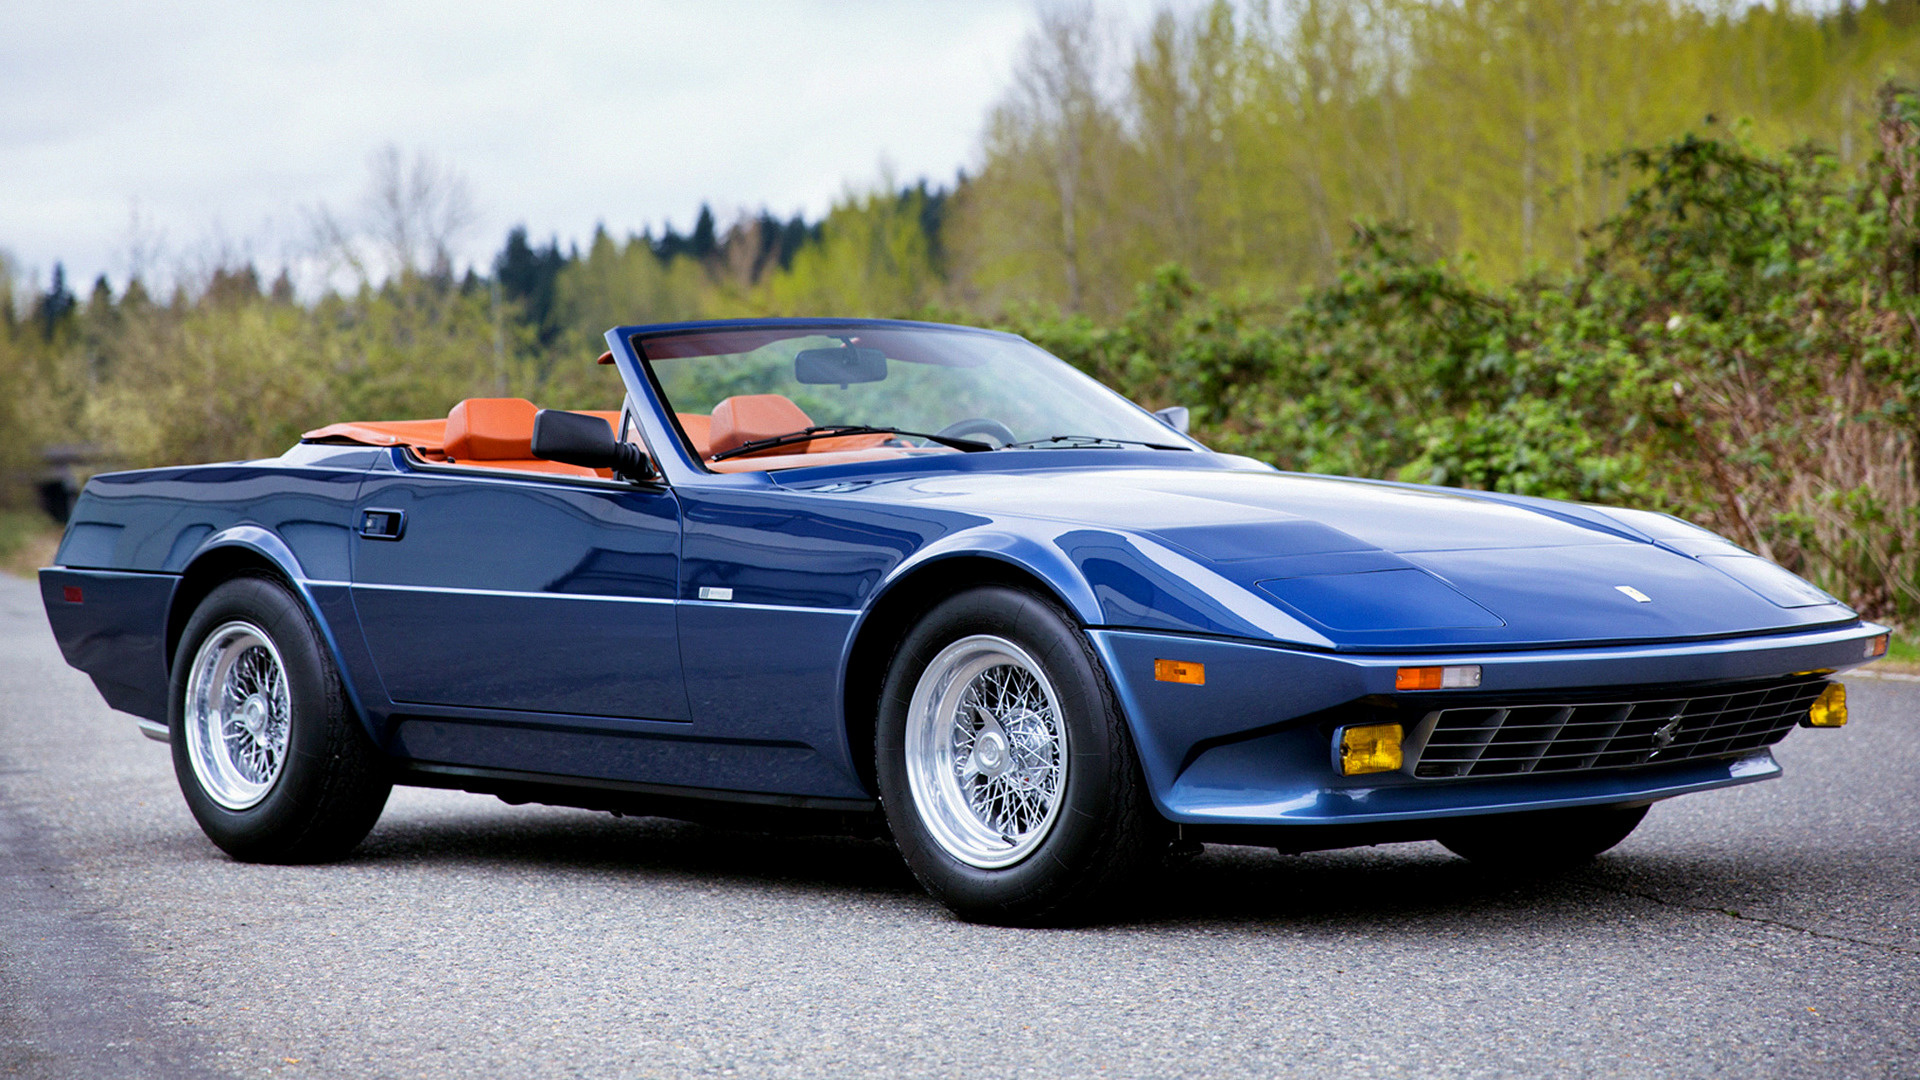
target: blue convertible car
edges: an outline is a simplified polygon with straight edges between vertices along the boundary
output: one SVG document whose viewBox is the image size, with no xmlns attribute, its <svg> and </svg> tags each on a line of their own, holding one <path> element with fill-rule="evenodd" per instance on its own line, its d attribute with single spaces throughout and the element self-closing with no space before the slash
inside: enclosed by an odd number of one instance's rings
<svg viewBox="0 0 1920 1080">
<path fill-rule="evenodd" d="M 1704 530 L 1656 513 L 1421 486 L 1293 474 L 1209 450 L 1184 434 L 1184 412 L 1147 413 L 1016 336 L 960 327 L 864 320 L 757 320 L 619 328 L 608 333 L 608 413 L 557 412 L 517 399 L 467 399 L 444 419 L 332 424 L 275 459 L 99 475 L 87 485 L 41 590 L 64 656 L 171 751 L 185 799 L 212 841 L 240 860 L 291 861 L 340 857 L 366 836 L 395 783 L 457 788 L 521 800 L 690 818 L 757 805 L 790 822 L 885 825 L 919 880 L 963 917 L 1021 924 L 1078 919 L 1172 846 L 1214 840 L 1300 850 L 1433 838 L 1471 859 L 1537 865 L 1588 858 L 1622 840 L 1658 799 L 1778 776 L 1769 748 L 1795 727 L 1845 723 L 1839 672 L 1884 653 L 1887 633 L 1796 576 Z"/>
</svg>

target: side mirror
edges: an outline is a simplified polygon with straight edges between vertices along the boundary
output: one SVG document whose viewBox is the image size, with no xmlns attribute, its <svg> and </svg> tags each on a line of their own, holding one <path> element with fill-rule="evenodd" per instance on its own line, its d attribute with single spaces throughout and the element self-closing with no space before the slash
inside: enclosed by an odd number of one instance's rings
<svg viewBox="0 0 1920 1080">
<path fill-rule="evenodd" d="M 1190 411 L 1188 407 L 1180 406 L 1172 406 L 1152 412 L 1154 416 L 1176 431 L 1182 434 L 1188 434 L 1190 425 Z"/>
<path fill-rule="evenodd" d="M 543 409 L 536 413 L 531 441 L 531 452 L 536 457 L 596 469 L 611 469 L 617 477 L 642 481 L 655 479 L 657 475 L 645 454 L 636 444 L 616 441 L 611 425 L 602 418 L 580 413 Z"/>
</svg>

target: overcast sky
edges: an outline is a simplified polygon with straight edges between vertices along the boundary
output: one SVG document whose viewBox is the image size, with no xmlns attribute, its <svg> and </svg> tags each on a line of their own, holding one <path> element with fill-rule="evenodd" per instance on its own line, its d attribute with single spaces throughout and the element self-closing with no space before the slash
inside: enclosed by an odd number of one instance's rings
<svg viewBox="0 0 1920 1080">
<path fill-rule="evenodd" d="M 511 225 L 524 222 L 536 236 L 584 243 L 599 222 L 619 236 L 670 221 L 685 232 L 705 199 L 725 222 L 741 207 L 820 216 L 847 186 L 868 187 L 888 162 L 898 177 L 950 181 L 958 168 L 977 166 L 982 122 L 1006 88 L 1022 41 L 1039 19 L 1034 0 L 703 0 L 697 3 L 573 0 L 514 6 L 432 0 L 295 4 L 209 0 L 164 4 L 0 0 L 0 249 L 43 286 L 58 259 L 77 293 L 104 271 L 119 289 L 139 251 L 157 248 L 147 276 L 163 280 L 240 254 L 270 273 L 305 249 L 312 209 L 355 210 L 368 184 L 368 156 L 385 144 L 429 154 L 467 176 L 478 215 L 462 249 L 483 270 Z M 1129 27 L 1145 26 L 1155 0 L 1110 0 L 1102 6 Z"/>
</svg>

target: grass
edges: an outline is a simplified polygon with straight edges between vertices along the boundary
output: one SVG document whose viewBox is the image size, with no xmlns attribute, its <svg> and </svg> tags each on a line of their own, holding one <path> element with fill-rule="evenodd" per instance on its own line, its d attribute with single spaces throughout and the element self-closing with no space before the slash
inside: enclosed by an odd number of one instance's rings
<svg viewBox="0 0 1920 1080">
<path fill-rule="evenodd" d="M 62 534 L 61 526 L 38 510 L 0 509 L 0 572 L 31 578 L 38 568 L 51 563 Z"/>
</svg>

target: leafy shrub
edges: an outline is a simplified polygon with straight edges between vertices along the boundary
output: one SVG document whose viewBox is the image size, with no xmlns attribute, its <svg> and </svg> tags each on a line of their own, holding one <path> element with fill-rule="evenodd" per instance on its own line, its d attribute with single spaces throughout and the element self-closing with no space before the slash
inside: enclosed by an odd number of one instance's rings
<svg viewBox="0 0 1920 1080">
<path fill-rule="evenodd" d="M 1358 227 L 1338 279 L 1284 308 L 1202 289 L 1180 267 L 1162 267 L 1116 326 L 1015 310 L 1006 323 L 1149 406 L 1193 405 L 1197 433 L 1217 448 L 1264 458 L 1282 467 L 1650 507 L 1695 519 L 1804 574 L 1873 616 L 1911 619 L 1920 609 L 1920 479 L 1915 454 L 1920 345 L 1920 98 L 1891 86 L 1881 94 L 1880 150 L 1864 170 L 1849 176 L 1815 148 L 1770 155 L 1734 137 L 1691 136 L 1614 157 L 1607 165 L 1634 185 L 1621 211 L 1591 231 L 1584 267 L 1499 288 L 1476 278 L 1470 264 L 1425 254 L 1404 225 Z"/>
</svg>

